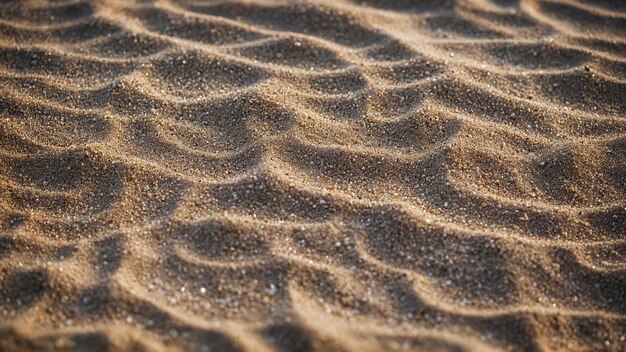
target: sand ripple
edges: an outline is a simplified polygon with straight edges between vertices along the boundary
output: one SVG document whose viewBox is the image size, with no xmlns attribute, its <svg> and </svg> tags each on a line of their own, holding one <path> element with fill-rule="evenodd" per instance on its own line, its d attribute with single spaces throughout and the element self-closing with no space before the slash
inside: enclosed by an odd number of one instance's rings
<svg viewBox="0 0 626 352">
<path fill-rule="evenodd" d="M 571 0 L 486 1 L 318 1 L 293 3 L 278 1 L 0 1 L 0 350 L 197 350 L 201 351 L 538 350 L 624 350 L 626 335 L 626 8 L 618 3 Z"/>
</svg>

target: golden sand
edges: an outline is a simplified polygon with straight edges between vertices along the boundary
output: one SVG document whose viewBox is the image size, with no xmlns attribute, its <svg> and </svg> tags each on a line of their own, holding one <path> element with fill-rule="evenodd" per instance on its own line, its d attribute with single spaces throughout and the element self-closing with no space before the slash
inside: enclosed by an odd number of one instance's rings
<svg viewBox="0 0 626 352">
<path fill-rule="evenodd" d="M 32 1 L 0 1 L 0 351 L 78 350 L 85 351 L 381 351 L 626 350 L 626 7 L 623 2 L 580 0 L 344 1 Z"/>
</svg>

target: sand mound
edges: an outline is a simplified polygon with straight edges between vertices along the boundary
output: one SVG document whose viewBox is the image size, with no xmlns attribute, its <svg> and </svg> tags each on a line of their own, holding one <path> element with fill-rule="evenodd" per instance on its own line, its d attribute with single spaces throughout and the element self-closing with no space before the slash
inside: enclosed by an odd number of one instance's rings
<svg viewBox="0 0 626 352">
<path fill-rule="evenodd" d="M 427 350 L 625 350 L 626 344 L 626 8 L 621 2 L 580 0 L 346 1 L 33 1 L 0 1 L 0 350 L 354 351 Z"/>
</svg>

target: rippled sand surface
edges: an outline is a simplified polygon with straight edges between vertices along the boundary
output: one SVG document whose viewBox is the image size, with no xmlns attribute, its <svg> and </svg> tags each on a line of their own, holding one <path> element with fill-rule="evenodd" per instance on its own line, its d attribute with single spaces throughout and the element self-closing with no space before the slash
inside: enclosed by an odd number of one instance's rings
<svg viewBox="0 0 626 352">
<path fill-rule="evenodd" d="M 5 1 L 0 1 L 0 351 L 78 350 L 85 351 L 384 351 L 626 350 L 626 5 L 622 1 L 544 0 L 385 1 L 381 0 L 287 1 Z"/>
</svg>

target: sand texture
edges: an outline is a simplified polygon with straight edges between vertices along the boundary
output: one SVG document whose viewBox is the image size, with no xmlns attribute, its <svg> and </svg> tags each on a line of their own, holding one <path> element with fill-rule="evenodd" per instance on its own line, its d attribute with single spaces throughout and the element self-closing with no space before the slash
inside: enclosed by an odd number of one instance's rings
<svg viewBox="0 0 626 352">
<path fill-rule="evenodd" d="M 4 1 L 0 1 L 0 351 L 605 351 L 626 351 L 626 2 L 609 0 L 315 1 Z"/>
</svg>

